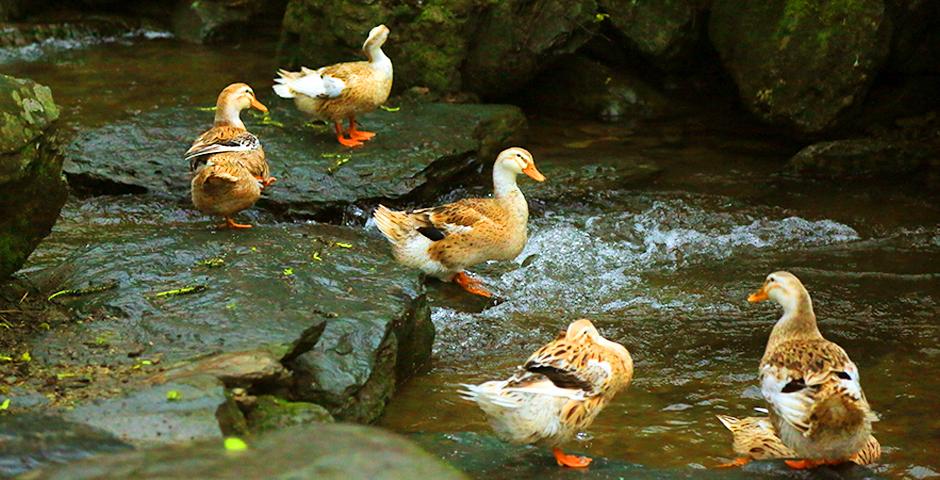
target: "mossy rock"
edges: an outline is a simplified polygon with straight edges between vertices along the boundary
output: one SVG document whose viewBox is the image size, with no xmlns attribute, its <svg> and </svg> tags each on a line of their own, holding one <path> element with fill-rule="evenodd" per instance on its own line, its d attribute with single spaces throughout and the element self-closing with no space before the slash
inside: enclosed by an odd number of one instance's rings
<svg viewBox="0 0 940 480">
<path fill-rule="evenodd" d="M 328 410 L 321 406 L 313 403 L 288 401 L 271 395 L 263 395 L 258 398 L 253 409 L 248 413 L 247 418 L 249 429 L 253 432 L 258 433 L 281 429 L 295 425 L 314 423 L 330 423 L 334 421 Z"/>
<path fill-rule="evenodd" d="M 59 111 L 53 100 L 49 88 L 31 81 L 0 75 L 0 187 L 5 192 L 0 198 L 0 280 L 19 269 L 42 238 L 49 234 L 67 197 L 66 185 L 61 173 L 63 158 L 58 139 L 51 125 L 58 117 Z"/>
<path fill-rule="evenodd" d="M 710 37 L 722 60 L 738 87 L 740 97 L 747 108 L 768 122 L 787 126 L 804 133 L 814 133 L 838 126 L 840 116 L 862 101 L 875 77 L 885 63 L 889 51 L 892 26 L 883 0 L 846 0 L 823 2 L 800 0 L 773 0 L 743 3 L 735 0 L 716 0 L 713 6 L 709 27 Z"/>
<path fill-rule="evenodd" d="M 131 478 L 143 480 L 173 478 L 209 478 L 221 480 L 246 478 L 342 480 L 349 479 L 399 480 L 414 479 L 459 480 L 467 478 L 458 471 L 420 448 L 405 438 L 374 427 L 337 424 L 317 424 L 291 427 L 254 438 L 246 439 L 247 448 L 240 451 L 226 450 L 221 440 L 102 456 L 58 467 L 32 472 L 24 476 L 24 480 Z"/>
<path fill-rule="evenodd" d="M 598 0 L 599 6 L 616 30 L 623 35 L 625 46 L 639 53 L 661 68 L 672 69 L 681 67 L 681 63 L 689 58 L 695 48 L 701 34 L 700 21 L 703 13 L 694 0 Z"/>
</svg>

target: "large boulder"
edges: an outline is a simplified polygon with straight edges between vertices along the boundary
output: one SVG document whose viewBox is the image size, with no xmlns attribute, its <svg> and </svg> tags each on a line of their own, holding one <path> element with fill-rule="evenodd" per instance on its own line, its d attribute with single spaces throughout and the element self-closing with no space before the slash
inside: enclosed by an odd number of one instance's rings
<svg viewBox="0 0 940 480">
<path fill-rule="evenodd" d="M 337 144 L 330 127 L 311 128 L 304 117 L 288 102 L 271 103 L 275 121 L 262 124 L 245 112 L 248 128 L 260 137 L 277 183 L 267 190 L 259 205 L 290 215 L 322 218 L 342 212 L 345 207 L 365 201 L 432 198 L 452 188 L 450 180 L 471 169 L 492 162 L 500 149 L 518 141 L 525 124 L 525 117 L 517 107 L 502 105 L 404 104 L 397 112 L 380 111 L 364 116 L 360 123 L 379 134 L 363 148 L 349 149 Z M 149 192 L 170 195 L 188 203 L 190 175 L 182 154 L 195 137 L 210 124 L 212 113 L 192 108 L 173 108 L 154 111 L 83 133 L 68 148 L 65 170 L 74 186 L 96 193 L 121 192 Z"/>
<path fill-rule="evenodd" d="M 73 423 L 56 416 L 26 413 L 18 413 L 14 415 L 0 415 L 0 478 L 9 478 L 46 465 L 65 463 L 104 453 L 110 453 L 130 450 L 131 446 L 103 431 L 77 423 Z"/>
<path fill-rule="evenodd" d="M 613 26 L 623 37 L 628 48 L 639 53 L 660 67 L 668 69 L 678 67 L 693 51 L 701 33 L 700 22 L 702 11 L 695 0 L 598 0 L 599 7 L 605 12 Z"/>
<path fill-rule="evenodd" d="M 183 214 L 174 203 L 142 196 L 98 197 L 67 208 L 55 233 L 43 243 L 22 275 L 46 295 L 62 292 L 52 299 L 84 321 L 50 332 L 32 343 L 32 369 L 66 373 L 105 367 L 112 373 L 91 378 L 92 386 L 82 387 L 82 396 L 111 395 L 106 382 L 121 378 L 131 367 L 150 374 L 169 367 L 151 382 L 177 382 L 208 375 L 233 387 L 251 387 L 292 391 L 297 399 L 322 404 L 341 420 L 371 421 L 381 413 L 398 383 L 428 365 L 434 335 L 423 283 L 417 272 L 400 266 L 392 259 L 385 241 L 352 228 L 318 224 L 277 224 L 269 217 L 256 218 L 254 230 L 215 232 L 203 217 Z M 286 376 L 282 365 L 295 370 Z"/>
<path fill-rule="evenodd" d="M 395 84 L 398 89 L 419 85 L 442 91 L 470 90 L 487 97 L 499 96 L 514 91 L 530 80 L 544 65 L 563 53 L 570 53 L 590 38 L 595 28 L 596 0 L 559 1 L 553 0 L 492 2 L 484 0 L 409 2 L 390 0 L 351 3 L 338 0 L 290 0 L 284 18 L 280 50 L 281 62 L 312 67 L 361 57 L 360 49 L 369 29 L 383 22 L 392 30 L 386 49 L 395 66 Z"/>
<path fill-rule="evenodd" d="M 940 142 L 927 143 L 887 138 L 853 138 L 815 143 L 804 148 L 791 158 L 788 164 L 791 171 L 802 176 L 827 178 L 831 179 L 876 177 L 906 175 L 930 169 L 937 171 L 937 159 L 940 159 Z"/>
<path fill-rule="evenodd" d="M 883 0 L 861 0 L 854 2 L 807 2 L 800 0 L 772 0 L 756 2 L 741 2 L 733 0 L 716 0 L 713 5 L 709 29 L 710 37 L 722 60 L 738 87 L 741 100 L 748 109 L 766 121 L 791 127 L 802 133 L 814 133 L 835 126 L 845 111 L 863 100 L 875 76 L 884 64 L 889 51 L 892 28 Z"/>
<path fill-rule="evenodd" d="M 401 480 L 410 479 L 458 480 L 466 478 L 460 472 L 426 452 L 406 439 L 374 427 L 337 424 L 317 424 L 292 427 L 248 440 L 246 450 L 226 450 L 221 441 L 207 441 L 191 445 L 170 447 L 103 456 L 58 467 L 32 472 L 22 478 L 31 480 L 129 478 L 142 479 L 186 478 L 239 479 L 249 478 L 342 480 L 351 479 Z"/>
<path fill-rule="evenodd" d="M 50 231 L 67 196 L 67 188 L 61 173 L 63 157 L 51 125 L 59 116 L 59 111 L 53 100 L 50 89 L 29 80 L 22 80 L 0 74 L 0 188 L 4 192 L 0 199 L 0 280 L 19 268 L 37 245 Z"/>
</svg>

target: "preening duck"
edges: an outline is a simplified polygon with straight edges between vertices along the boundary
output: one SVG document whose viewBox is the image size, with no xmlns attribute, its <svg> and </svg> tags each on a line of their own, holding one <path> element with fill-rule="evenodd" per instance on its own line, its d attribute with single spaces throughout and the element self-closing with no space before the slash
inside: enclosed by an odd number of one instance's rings
<svg viewBox="0 0 940 480">
<path fill-rule="evenodd" d="M 740 456 L 733 461 L 719 466 L 724 467 L 742 466 L 753 460 L 793 459 L 800 457 L 797 453 L 785 445 L 778 435 L 769 417 L 747 417 L 740 419 L 725 415 L 716 415 L 719 420 L 733 435 L 733 451 Z M 869 465 L 875 462 L 880 458 L 881 452 L 880 444 L 875 437 L 870 435 L 862 449 L 850 457 L 847 461 L 861 465 Z"/>
<path fill-rule="evenodd" d="M 471 293 L 487 297 L 492 296 L 478 280 L 467 275 L 466 268 L 488 260 L 512 260 L 522 252 L 527 240 L 528 205 L 516 181 L 517 175 L 524 174 L 541 183 L 546 178 L 537 170 L 532 155 L 525 149 L 514 147 L 505 150 L 498 155 L 493 168 L 494 197 L 465 199 L 441 206 L 410 211 L 393 211 L 380 204 L 374 214 L 376 225 L 393 246 L 393 253 L 400 263 L 423 271 L 427 274 L 448 282 L 453 280 Z"/>
<path fill-rule="evenodd" d="M 260 141 L 246 129 L 240 118 L 241 111 L 252 107 L 266 113 L 267 108 L 256 99 L 253 90 L 245 83 L 234 83 L 222 90 L 217 100 L 214 125 L 196 139 L 184 156 L 189 162 L 192 175 L 191 190 L 192 201 L 197 209 L 207 214 L 221 216 L 226 220 L 222 227 L 239 228 L 248 228 L 252 225 L 237 224 L 231 217 L 236 213 L 251 207 L 260 197 L 261 189 L 276 181 L 269 174 L 269 168 Z"/>
<path fill-rule="evenodd" d="M 868 403 L 861 386 L 858 368 L 839 345 L 825 339 L 819 331 L 809 294 L 798 278 L 789 272 L 778 271 L 768 275 L 762 287 L 747 298 L 750 303 L 771 299 L 783 307 L 783 314 L 772 330 L 759 370 L 762 394 L 770 408 L 770 419 L 783 444 L 794 452 L 802 460 L 787 460 L 788 465 L 794 468 L 811 468 L 821 465 L 846 462 L 866 445 L 871 434 L 873 421 L 877 420 Z"/>
<path fill-rule="evenodd" d="M 393 75 L 392 63 L 382 50 L 390 30 L 384 25 L 379 25 L 371 30 L 361 49 L 368 60 L 335 64 L 314 70 L 302 67 L 300 72 L 278 71 L 279 78 L 275 79 L 274 92 L 281 97 L 293 99 L 298 109 L 311 116 L 333 122 L 338 142 L 345 146 L 352 147 L 360 146 L 376 134 L 370 132 L 358 130 L 355 116 L 373 111 L 387 100 L 392 87 Z M 344 132 L 342 125 L 343 120 L 349 120 L 349 129 Z"/>
<path fill-rule="evenodd" d="M 574 322 L 554 340 L 532 354 L 518 372 L 507 380 L 491 381 L 476 385 L 463 385 L 464 390 L 459 393 L 463 398 L 477 403 L 487 416 L 490 424 L 502 440 L 517 444 L 534 444 L 551 447 L 558 466 L 579 468 L 588 466 L 592 459 L 563 453 L 559 446 L 570 439 L 578 432 L 588 427 L 619 390 L 627 388 L 633 376 L 633 361 L 626 348 L 601 336 L 590 320 L 582 319 Z"/>
</svg>

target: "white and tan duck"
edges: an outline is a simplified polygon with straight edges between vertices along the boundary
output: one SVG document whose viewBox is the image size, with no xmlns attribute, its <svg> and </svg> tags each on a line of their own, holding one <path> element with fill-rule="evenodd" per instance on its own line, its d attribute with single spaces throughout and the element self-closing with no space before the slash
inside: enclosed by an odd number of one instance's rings
<svg viewBox="0 0 940 480">
<path fill-rule="evenodd" d="M 485 413 L 496 434 L 505 441 L 516 444 L 533 444 L 551 448 L 558 466 L 577 468 L 587 467 L 591 462 L 590 458 L 564 453 L 559 447 L 592 423 L 595 418 L 620 390 L 627 388 L 633 377 L 633 361 L 626 348 L 601 336 L 590 320 L 582 319 L 574 322 L 554 340 L 533 353 L 518 372 L 507 380 L 491 381 L 476 385 L 464 385 L 460 395 L 465 399 L 475 402 Z"/>
<path fill-rule="evenodd" d="M 409 211 L 393 211 L 380 204 L 374 214 L 376 224 L 385 237 L 392 243 L 394 256 L 402 264 L 422 271 L 445 282 L 454 281 L 470 293 L 488 297 L 493 296 L 478 280 L 469 276 L 465 270 L 473 265 L 490 260 L 512 260 L 522 252 L 527 240 L 528 204 L 516 182 L 518 174 L 525 174 L 537 181 L 544 181 L 545 177 L 537 170 L 532 155 L 525 149 L 514 147 L 505 150 L 498 155 L 493 168 L 494 196 L 490 198 L 471 198 L 440 206 Z"/>
<path fill-rule="evenodd" d="M 872 423 L 877 420 L 868 403 L 860 383 L 859 370 L 840 346 L 824 338 L 818 329 L 810 295 L 797 277 L 788 272 L 780 271 L 768 275 L 761 288 L 747 298 L 750 303 L 774 300 L 783 308 L 783 314 L 772 330 L 759 370 L 762 394 L 769 406 L 770 420 L 781 443 L 795 454 L 795 458 L 787 461 L 789 467 L 801 469 L 848 462 L 865 447 L 871 437 Z"/>
<path fill-rule="evenodd" d="M 375 110 L 386 101 L 391 90 L 393 79 L 393 69 L 391 61 L 381 49 L 389 35 L 389 29 L 384 25 L 379 25 L 371 30 L 361 49 L 368 60 L 364 61 L 339 63 L 314 70 L 302 67 L 300 72 L 278 71 L 279 78 L 275 79 L 274 92 L 281 97 L 293 99 L 298 109 L 308 115 L 327 121 L 333 122 L 338 142 L 347 147 L 357 147 L 373 137 L 374 133 L 357 129 L 356 116 Z M 344 131 L 341 123 L 347 119 L 350 127 Z"/>
<path fill-rule="evenodd" d="M 228 85 L 218 96 L 213 126 L 197 138 L 185 154 L 185 159 L 190 162 L 192 200 L 196 208 L 204 213 L 223 217 L 226 221 L 221 227 L 238 228 L 250 228 L 252 225 L 236 223 L 232 217 L 237 213 L 251 207 L 260 197 L 262 189 L 275 181 L 269 174 L 269 167 L 261 144 L 257 137 L 248 131 L 240 118 L 241 111 L 252 107 L 266 113 L 267 108 L 256 99 L 253 90 L 243 82 Z"/>
</svg>

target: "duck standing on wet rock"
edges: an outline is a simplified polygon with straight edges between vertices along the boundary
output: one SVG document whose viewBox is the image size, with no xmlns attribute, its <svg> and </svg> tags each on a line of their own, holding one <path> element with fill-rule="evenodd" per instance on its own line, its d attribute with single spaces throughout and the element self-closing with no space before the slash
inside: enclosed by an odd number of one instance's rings
<svg viewBox="0 0 940 480">
<path fill-rule="evenodd" d="M 465 199 L 445 205 L 406 212 L 394 211 L 379 205 L 374 214 L 375 222 L 382 233 L 393 245 L 393 252 L 398 261 L 407 266 L 420 269 L 427 274 L 445 281 L 453 280 L 471 293 L 487 297 L 493 296 L 463 270 L 469 267 L 488 260 L 512 260 L 522 252 L 527 240 L 528 204 L 516 182 L 517 175 L 523 173 L 540 182 L 546 179 L 536 168 L 532 155 L 525 149 L 514 147 L 503 151 L 498 156 L 493 167 L 494 197 Z"/>
<path fill-rule="evenodd" d="M 389 34 L 389 30 L 384 24 L 371 29 L 362 49 L 369 61 L 341 63 L 313 70 L 303 67 L 300 72 L 279 71 L 273 91 L 282 98 L 293 98 L 298 109 L 309 115 L 333 122 L 339 143 L 348 147 L 357 147 L 373 137 L 374 133 L 357 129 L 355 116 L 375 110 L 387 100 L 392 87 L 393 75 L 392 62 L 381 49 Z M 342 123 L 345 118 L 349 121 L 348 137 L 344 135 Z"/>
<path fill-rule="evenodd" d="M 762 394 L 770 407 L 770 419 L 783 444 L 803 460 L 788 460 L 787 464 L 793 468 L 812 468 L 822 465 L 847 462 L 862 449 L 869 440 L 876 415 L 872 412 L 861 387 L 858 369 L 841 347 L 823 337 L 819 331 L 809 294 L 797 277 L 787 272 L 770 273 L 760 290 L 747 297 L 750 303 L 772 299 L 783 307 L 783 314 L 772 330 L 759 370 Z"/>
<path fill-rule="evenodd" d="M 207 214 L 222 216 L 226 222 L 221 227 L 248 228 L 252 225 L 238 224 L 232 219 L 233 215 L 252 206 L 260 197 L 261 189 L 277 180 L 269 175 L 269 167 L 259 140 L 246 129 L 240 118 L 241 111 L 252 107 L 266 113 L 267 108 L 257 100 L 251 88 L 244 83 L 235 83 L 225 88 L 220 94 L 217 101 L 214 126 L 197 138 L 185 155 L 190 164 L 190 170 L 193 175 L 191 186 L 192 201 L 197 209 Z"/>
<path fill-rule="evenodd" d="M 516 444 L 537 444 L 550 447 L 559 466 L 578 468 L 589 466 L 591 459 L 564 453 L 558 446 L 569 440 L 578 432 L 588 427 L 619 390 L 626 388 L 632 380 L 633 370 L 632 358 L 625 347 L 602 337 L 590 321 L 583 319 L 574 322 L 553 341 L 536 351 L 521 368 L 519 372 L 506 380 L 485 382 L 479 385 L 462 385 L 466 390 L 459 392 L 463 398 L 477 403 L 486 414 L 492 427 L 501 439 Z"/>
</svg>

